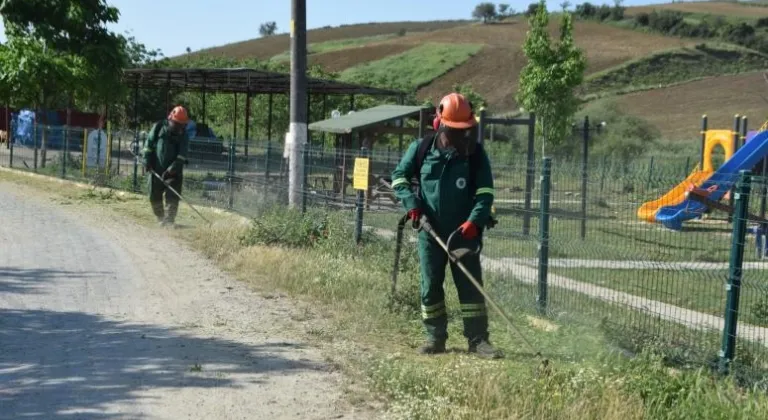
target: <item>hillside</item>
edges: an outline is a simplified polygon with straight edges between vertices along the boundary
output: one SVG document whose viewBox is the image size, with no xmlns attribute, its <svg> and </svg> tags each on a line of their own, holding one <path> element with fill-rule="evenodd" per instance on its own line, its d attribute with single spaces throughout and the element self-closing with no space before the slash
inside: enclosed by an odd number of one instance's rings
<svg viewBox="0 0 768 420">
<path fill-rule="evenodd" d="M 456 84 L 468 84 L 486 100 L 488 108 L 494 112 L 505 112 L 518 108 L 514 98 L 520 73 L 526 62 L 522 49 L 528 28 L 525 16 L 514 16 L 492 25 L 460 20 L 452 21 L 372 23 L 311 30 L 308 34 L 309 63 L 339 74 L 342 80 L 391 87 L 417 93 L 418 99 L 435 101 Z M 654 10 L 674 10 L 698 16 L 720 17 L 752 22 L 768 15 L 766 5 L 719 2 L 695 2 L 666 4 L 627 8 L 622 22 L 600 22 L 596 20 L 577 20 L 574 26 L 577 45 L 585 51 L 588 62 L 587 76 L 580 92 L 585 100 L 597 100 L 617 95 L 625 110 L 648 119 L 669 139 L 688 133 L 664 121 L 678 111 L 675 103 L 658 102 L 659 97 L 689 94 L 687 85 L 707 86 L 710 96 L 732 101 L 718 104 L 728 118 L 735 112 L 753 114 L 762 102 L 753 104 L 736 101 L 738 97 L 754 96 L 754 89 L 747 84 L 737 83 L 729 87 L 723 80 L 729 80 L 730 75 L 747 74 L 733 77 L 755 78 L 748 73 L 768 67 L 768 56 L 753 50 L 717 40 L 670 36 L 632 28 L 633 15 Z M 190 56 L 210 55 L 267 60 L 288 60 L 289 38 L 284 34 L 241 42 L 194 52 Z M 719 113 L 702 102 L 703 109 L 690 108 L 691 115 Z M 551 36 L 557 37 L 559 20 L 555 14 L 551 19 Z M 661 117 L 649 117 L 644 108 L 650 102 Z M 684 97 L 675 96 L 672 101 L 684 101 Z M 717 82 L 701 81 L 716 76 Z"/>
<path fill-rule="evenodd" d="M 707 114 L 710 128 L 731 129 L 733 125 L 733 116 L 737 114 L 749 116 L 749 127 L 758 128 L 768 115 L 768 84 L 763 80 L 762 71 L 738 75 L 717 77 L 674 86 L 619 96 L 616 100 L 622 110 L 643 118 L 659 128 L 669 139 L 690 140 L 699 136 L 701 114 Z"/>
<path fill-rule="evenodd" d="M 684 2 L 643 6 L 631 7 L 627 8 L 627 15 L 633 15 L 644 12 L 649 13 L 655 10 L 672 10 L 687 13 L 718 15 L 727 17 L 746 18 L 754 19 L 768 16 L 768 4 L 755 2 L 750 3 L 695 1 L 697 2 Z"/>
</svg>

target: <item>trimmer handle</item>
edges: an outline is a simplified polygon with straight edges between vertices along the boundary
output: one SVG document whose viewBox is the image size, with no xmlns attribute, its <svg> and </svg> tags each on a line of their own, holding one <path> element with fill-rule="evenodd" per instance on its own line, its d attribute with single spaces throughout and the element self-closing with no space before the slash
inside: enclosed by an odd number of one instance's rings
<svg viewBox="0 0 768 420">
<path fill-rule="evenodd" d="M 461 233 L 460 229 L 457 229 L 449 236 L 446 245 L 449 251 L 452 251 L 451 244 L 453 240 L 456 237 L 457 233 L 460 237 Z M 481 253 L 482 249 L 482 242 L 478 240 L 477 248 L 473 251 L 470 250 L 471 254 L 475 255 L 479 255 Z"/>
</svg>

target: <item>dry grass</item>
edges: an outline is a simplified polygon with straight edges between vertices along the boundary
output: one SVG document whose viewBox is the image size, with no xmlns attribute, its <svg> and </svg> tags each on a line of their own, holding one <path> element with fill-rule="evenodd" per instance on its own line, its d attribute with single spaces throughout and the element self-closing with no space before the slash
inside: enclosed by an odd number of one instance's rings
<svg viewBox="0 0 768 420">
<path fill-rule="evenodd" d="M 444 29 L 466 24 L 468 21 L 436 21 L 432 22 L 399 22 L 359 24 L 330 28 L 315 29 L 307 31 L 307 43 L 316 43 L 343 39 L 356 38 L 397 33 L 402 29 L 409 31 L 430 31 L 440 29 Z M 234 58 L 249 58 L 268 59 L 290 49 L 290 38 L 288 34 L 281 34 L 270 37 L 253 39 L 205 49 L 193 52 L 190 56 L 201 55 L 224 56 Z"/>
<path fill-rule="evenodd" d="M 687 2 L 631 7 L 627 8 L 626 13 L 629 17 L 642 13 L 649 13 L 655 10 L 673 10 L 682 12 L 704 14 L 719 15 L 750 18 L 756 18 L 768 16 L 768 7 L 753 6 L 740 4 L 733 2 L 720 2 L 699 1 L 695 2 Z"/>
<path fill-rule="evenodd" d="M 765 119 L 767 103 L 762 97 L 768 98 L 768 89 L 761 72 L 717 77 L 670 87 L 623 95 L 615 99 L 624 111 L 647 120 L 659 128 L 666 139 L 689 141 L 699 137 L 698 133 L 702 114 L 708 114 L 709 127 L 716 129 L 733 129 L 733 116 L 737 114 L 749 116 L 749 127 L 758 128 Z"/>
</svg>

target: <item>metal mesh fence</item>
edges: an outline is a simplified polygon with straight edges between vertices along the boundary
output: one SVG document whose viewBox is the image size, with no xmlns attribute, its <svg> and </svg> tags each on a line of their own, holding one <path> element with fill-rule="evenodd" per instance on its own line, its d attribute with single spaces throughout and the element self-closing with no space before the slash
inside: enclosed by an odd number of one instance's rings
<svg viewBox="0 0 768 420">
<path fill-rule="evenodd" d="M 523 316 L 542 316 L 568 326 L 584 345 L 571 347 L 563 357 L 576 358 L 606 347 L 632 353 L 652 345 L 678 366 L 717 366 L 721 359 L 736 357 L 732 365 L 739 377 L 754 384 L 765 380 L 766 344 L 768 337 L 768 263 L 766 259 L 765 186 L 766 178 L 754 176 L 744 187 L 737 183 L 740 174 L 724 174 L 715 185 L 730 192 L 717 207 L 696 215 L 697 204 L 685 195 L 697 186 L 683 181 L 695 170 L 695 158 L 663 159 L 629 162 L 592 156 L 586 166 L 578 159 L 526 162 L 524 154 L 509 151 L 509 144 L 491 143 L 487 145 L 493 166 L 496 211 L 500 224 L 485 233 L 482 261 L 487 288 L 507 312 Z M 184 195 L 189 201 L 229 209 L 255 218 L 265 206 L 288 204 L 288 168 L 280 142 L 252 141 L 246 144 L 222 141 L 193 144 L 184 176 Z M 62 139 L 44 144 L 17 138 L 0 147 L 0 165 L 142 193 L 146 191 L 146 176 L 134 157 L 137 136 L 131 130 L 107 132 L 105 161 L 89 150 L 89 129 L 47 129 L 46 139 Z M 354 161 L 362 152 L 356 149 L 339 149 L 317 140 L 305 150 L 306 176 L 304 195 L 306 206 L 354 214 L 357 192 L 351 187 Z M 403 147 L 382 146 L 365 155 L 370 159 L 371 187 L 364 202 L 363 229 L 391 239 L 403 211 L 388 187 L 392 171 L 403 155 Z M 682 229 L 671 229 L 658 221 L 662 212 L 670 227 L 683 218 Z M 533 188 L 526 198 L 526 174 L 535 174 Z M 738 315 L 735 329 L 727 324 L 729 313 Z M 734 306 L 732 295 L 737 287 L 741 300 Z M 733 354 L 729 354 L 728 336 L 733 334 Z M 739 202 L 747 202 L 745 213 L 739 214 Z M 581 329 L 601 332 L 597 334 L 577 334 Z M 412 232 L 407 245 L 414 248 Z M 734 229 L 744 225 L 743 235 Z"/>
</svg>

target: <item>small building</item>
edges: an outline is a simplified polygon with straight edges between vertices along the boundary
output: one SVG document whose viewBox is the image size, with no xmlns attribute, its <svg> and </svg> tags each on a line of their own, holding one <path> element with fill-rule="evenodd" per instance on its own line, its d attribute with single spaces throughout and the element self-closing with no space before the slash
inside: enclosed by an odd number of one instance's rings
<svg viewBox="0 0 768 420">
<path fill-rule="evenodd" d="M 335 148 L 336 152 L 333 165 L 333 193 L 344 198 L 347 186 L 353 184 L 350 175 L 355 157 L 359 156 L 363 147 L 369 155 L 373 152 L 378 139 L 383 135 L 392 134 L 400 135 L 400 150 L 402 150 L 403 135 L 413 138 L 420 138 L 424 136 L 427 130 L 432 130 L 431 120 L 427 120 L 435 110 L 431 107 L 398 105 L 391 105 L 387 104 L 312 123 L 307 127 L 311 131 L 316 131 L 335 135 Z M 370 208 L 370 202 L 382 193 L 391 193 L 391 175 L 382 171 L 372 163 L 370 170 L 369 188 L 366 192 L 366 207 Z M 406 127 L 405 120 L 413 120 L 418 121 L 418 127 Z M 393 196 L 389 194 L 389 199 L 396 203 Z M 379 190 L 378 186 L 384 187 L 385 191 Z"/>
</svg>

